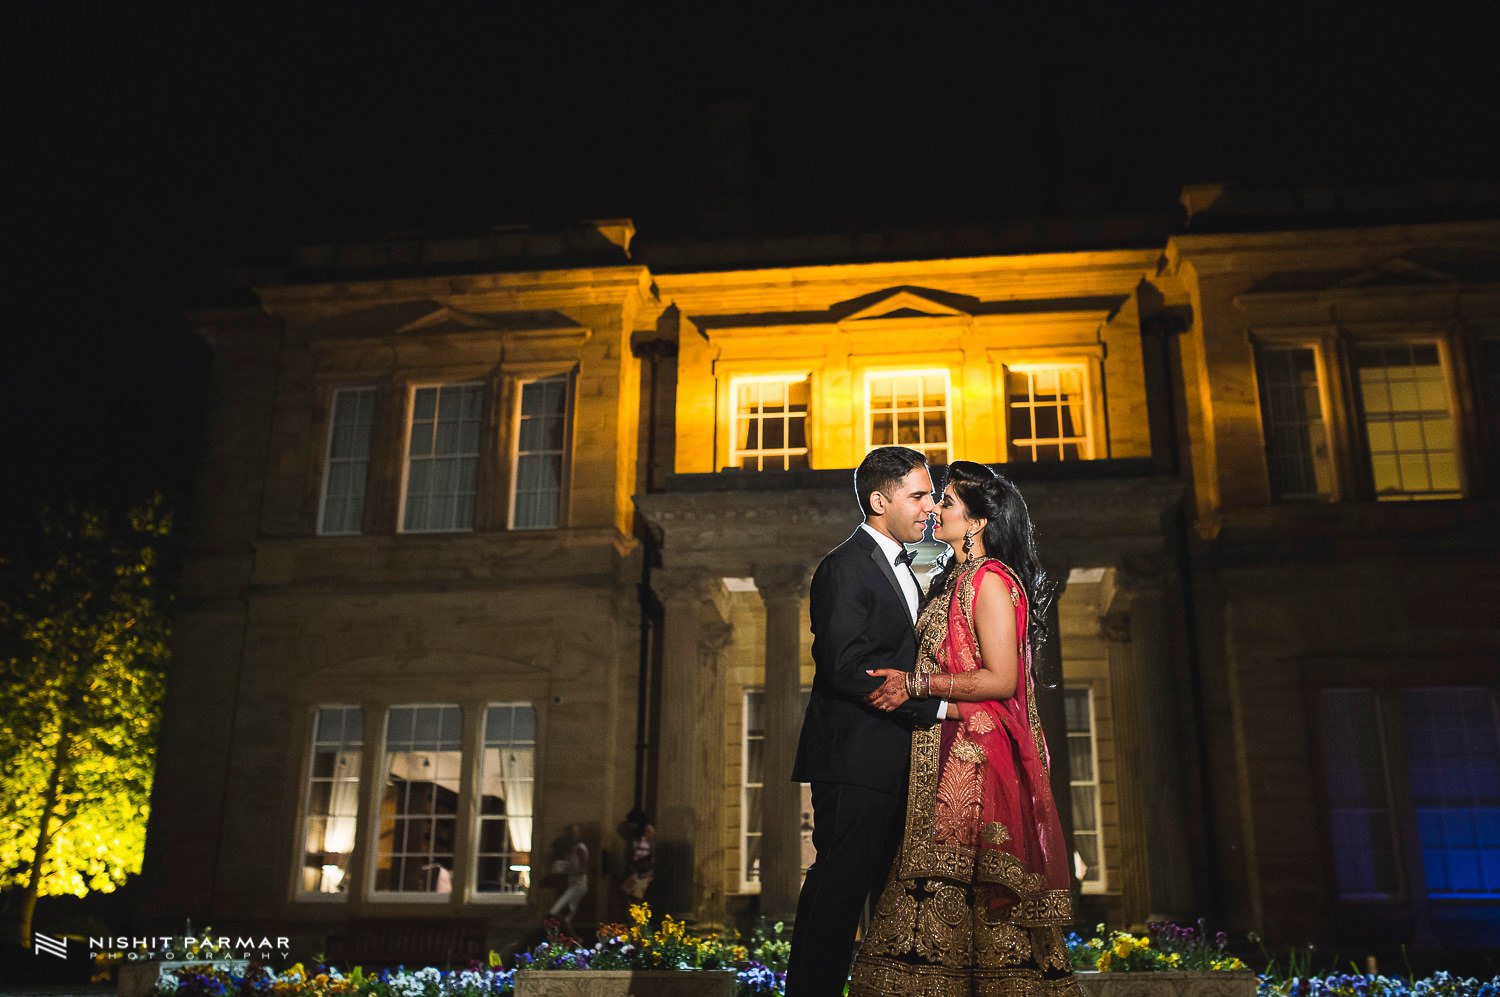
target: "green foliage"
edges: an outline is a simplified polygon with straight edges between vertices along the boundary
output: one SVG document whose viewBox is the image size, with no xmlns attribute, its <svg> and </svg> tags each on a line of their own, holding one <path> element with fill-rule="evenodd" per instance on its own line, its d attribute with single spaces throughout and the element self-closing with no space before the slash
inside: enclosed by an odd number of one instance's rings
<svg viewBox="0 0 1500 997">
<path fill-rule="evenodd" d="M 0 841 L 0 888 L 31 886 L 31 871 L 40 838 L 44 853 L 33 895 L 83 895 L 92 890 L 109 892 L 141 867 L 169 627 L 170 598 L 162 586 L 162 548 L 171 525 L 159 498 L 120 515 L 93 510 L 50 515 L 18 554 L 0 562 L 0 685 L 9 691 L 0 700 Z"/>
</svg>

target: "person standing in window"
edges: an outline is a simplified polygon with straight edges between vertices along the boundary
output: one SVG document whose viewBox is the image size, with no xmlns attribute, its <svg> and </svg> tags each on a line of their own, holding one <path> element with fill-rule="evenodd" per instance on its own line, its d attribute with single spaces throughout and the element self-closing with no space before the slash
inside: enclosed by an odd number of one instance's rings
<svg viewBox="0 0 1500 997">
<path fill-rule="evenodd" d="M 1045 632 L 1051 590 L 1035 550 L 1032 522 L 1023 497 L 1012 483 L 983 464 L 955 461 L 938 508 L 933 536 L 954 548 L 952 565 L 923 609 L 917 625 L 919 654 L 914 673 L 891 667 L 874 671 L 885 683 L 869 697 L 874 707 L 891 712 L 943 698 L 943 724 L 910 735 L 910 775 L 902 842 L 853 968 L 850 997 L 910 993 L 1041 992 L 1056 997 L 1079 996 L 1060 928 L 1073 920 L 1069 859 L 1049 781 L 1050 762 L 1036 706 L 1032 660 Z"/>
</svg>

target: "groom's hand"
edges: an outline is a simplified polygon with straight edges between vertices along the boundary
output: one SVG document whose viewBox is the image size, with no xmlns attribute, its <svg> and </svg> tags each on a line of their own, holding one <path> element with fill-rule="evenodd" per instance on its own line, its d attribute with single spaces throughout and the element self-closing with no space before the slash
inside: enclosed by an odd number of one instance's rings
<svg viewBox="0 0 1500 997">
<path fill-rule="evenodd" d="M 867 674 L 882 679 L 882 685 L 869 695 L 866 701 L 877 709 L 887 712 L 895 710 L 908 700 L 905 683 L 907 673 L 901 670 L 886 668 L 867 670 Z"/>
</svg>

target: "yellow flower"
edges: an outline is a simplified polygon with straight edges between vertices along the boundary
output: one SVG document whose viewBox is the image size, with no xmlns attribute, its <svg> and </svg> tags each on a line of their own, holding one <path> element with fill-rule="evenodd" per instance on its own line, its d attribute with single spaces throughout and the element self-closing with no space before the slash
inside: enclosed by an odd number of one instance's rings
<svg viewBox="0 0 1500 997">
<path fill-rule="evenodd" d="M 1168 957 L 1168 964 L 1174 967 L 1180 964 L 1181 960 L 1181 954 L 1173 952 Z"/>
<path fill-rule="evenodd" d="M 746 961 L 749 956 L 748 950 L 745 946 L 739 945 L 735 945 L 730 948 L 730 956 L 731 960 L 738 962 Z"/>
<path fill-rule="evenodd" d="M 1128 957 L 1133 948 L 1130 937 L 1128 935 L 1117 938 L 1113 947 L 1113 952 L 1115 956 L 1122 959 Z"/>
<path fill-rule="evenodd" d="M 496 950 L 489 950 L 487 959 L 488 965 L 492 968 L 498 968 L 502 962 L 502 957 Z"/>
<path fill-rule="evenodd" d="M 1109 971 L 1112 961 L 1112 952 L 1106 951 L 1099 956 L 1096 966 L 1099 971 Z"/>
</svg>

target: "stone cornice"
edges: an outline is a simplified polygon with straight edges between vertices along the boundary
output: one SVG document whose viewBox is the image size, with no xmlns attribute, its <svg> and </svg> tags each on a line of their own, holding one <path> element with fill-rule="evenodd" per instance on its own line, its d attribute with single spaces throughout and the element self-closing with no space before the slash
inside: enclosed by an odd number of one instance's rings
<svg viewBox="0 0 1500 997">
<path fill-rule="evenodd" d="M 688 314 L 714 314 L 776 310 L 822 310 L 851 297 L 851 287 L 871 291 L 900 286 L 922 286 L 990 301 L 1128 293 L 1155 265 L 1161 250 L 1145 249 L 962 258 L 891 263 L 837 264 L 662 275 L 656 277 L 659 292 Z"/>
<path fill-rule="evenodd" d="M 254 289 L 267 311 L 275 313 L 338 311 L 425 298 L 458 305 L 466 309 L 538 307 L 614 303 L 634 294 L 648 298 L 652 296 L 650 275 L 642 265 L 632 264 L 623 266 L 504 272 L 449 276 L 436 276 L 260 286 Z"/>
<path fill-rule="evenodd" d="M 1285 267 L 1306 268 L 1317 259 L 1347 259 L 1383 247 L 1396 251 L 1402 247 L 1441 245 L 1447 250 L 1466 246 L 1493 251 L 1500 242 L 1500 220 L 1469 221 L 1346 228 L 1201 235 L 1174 235 L 1168 239 L 1165 252 L 1168 273 L 1176 273 L 1185 265 L 1190 265 L 1200 274 Z"/>
</svg>

